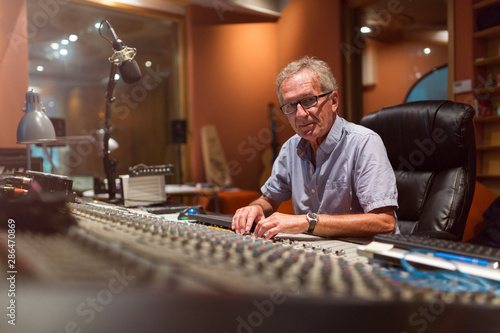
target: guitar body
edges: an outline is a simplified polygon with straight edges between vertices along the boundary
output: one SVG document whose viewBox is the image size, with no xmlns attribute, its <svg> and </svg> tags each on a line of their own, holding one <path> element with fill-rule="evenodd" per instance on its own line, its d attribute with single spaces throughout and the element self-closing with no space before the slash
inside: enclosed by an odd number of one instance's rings
<svg viewBox="0 0 500 333">
<path fill-rule="evenodd" d="M 263 170 L 260 176 L 259 181 L 259 186 L 265 185 L 264 184 L 271 175 L 272 171 L 272 166 L 275 158 L 274 156 L 273 149 L 271 148 L 266 148 L 263 152 L 261 156 L 261 161 L 263 166 Z"/>
<path fill-rule="evenodd" d="M 211 125 L 202 126 L 201 133 L 201 138 L 203 162 L 205 173 L 205 177 L 206 181 L 215 185 L 225 188 L 233 186 L 233 182 L 221 143 L 215 126 Z"/>
</svg>

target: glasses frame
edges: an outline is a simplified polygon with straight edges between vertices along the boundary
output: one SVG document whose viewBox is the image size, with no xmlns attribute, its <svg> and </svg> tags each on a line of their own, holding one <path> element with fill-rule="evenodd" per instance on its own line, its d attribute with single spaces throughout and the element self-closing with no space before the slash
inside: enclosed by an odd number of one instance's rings
<svg viewBox="0 0 500 333">
<path fill-rule="evenodd" d="M 304 109 L 308 109 L 313 107 L 317 105 L 318 103 L 318 99 L 325 96 L 329 95 L 334 92 L 332 91 L 326 93 L 318 95 L 306 97 L 297 102 L 293 102 L 285 104 L 281 106 L 280 107 L 281 112 L 286 115 L 293 114 L 293 113 L 297 112 L 297 106 L 300 104 Z M 310 106 L 305 106 L 301 103 L 305 100 L 310 98 L 313 97 L 316 99 L 314 104 Z M 285 112 L 284 110 L 287 106 L 294 105 L 296 106 L 294 111 L 290 112 Z"/>
</svg>

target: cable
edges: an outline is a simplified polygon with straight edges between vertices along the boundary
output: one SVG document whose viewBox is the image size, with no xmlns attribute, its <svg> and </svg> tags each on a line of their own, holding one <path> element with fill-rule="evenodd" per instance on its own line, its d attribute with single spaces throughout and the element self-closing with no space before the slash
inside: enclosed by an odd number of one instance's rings
<svg viewBox="0 0 500 333">
<path fill-rule="evenodd" d="M 445 271 L 441 270 L 429 271 L 420 270 L 412 266 L 406 259 L 407 255 L 415 253 L 421 253 L 431 255 L 435 252 L 419 249 L 414 249 L 405 252 L 401 261 L 402 266 L 408 274 L 406 277 L 400 276 L 397 280 L 403 280 L 412 285 L 420 287 L 425 287 L 450 292 L 492 292 L 496 295 L 500 295 L 500 283 L 495 281 L 490 280 L 483 278 L 470 275 L 461 271 L 454 261 L 447 260 L 455 266 L 455 271 Z"/>
</svg>

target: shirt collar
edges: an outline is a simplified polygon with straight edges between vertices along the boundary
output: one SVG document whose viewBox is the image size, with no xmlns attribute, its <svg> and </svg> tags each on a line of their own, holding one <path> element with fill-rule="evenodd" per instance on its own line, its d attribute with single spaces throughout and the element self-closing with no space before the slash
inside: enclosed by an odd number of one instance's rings
<svg viewBox="0 0 500 333">
<path fill-rule="evenodd" d="M 333 125 L 328 134 L 326 138 L 321 144 L 318 149 L 317 156 L 320 159 L 325 156 L 331 153 L 340 140 L 341 138 L 344 119 L 337 115 Z M 310 144 L 306 139 L 301 138 L 297 146 L 297 154 L 301 159 L 305 159 L 307 157 L 311 155 L 310 148 Z"/>
</svg>

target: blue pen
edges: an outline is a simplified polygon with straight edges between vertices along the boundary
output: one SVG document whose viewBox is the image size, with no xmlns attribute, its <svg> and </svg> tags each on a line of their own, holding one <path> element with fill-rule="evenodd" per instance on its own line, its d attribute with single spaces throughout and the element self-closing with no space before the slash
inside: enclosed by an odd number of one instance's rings
<svg viewBox="0 0 500 333">
<path fill-rule="evenodd" d="M 440 252 L 435 252 L 434 251 L 433 256 L 442 258 L 448 260 L 453 260 L 461 262 L 473 264 L 483 266 L 491 266 L 489 261 L 488 260 L 476 258 L 453 254 Z"/>
</svg>

